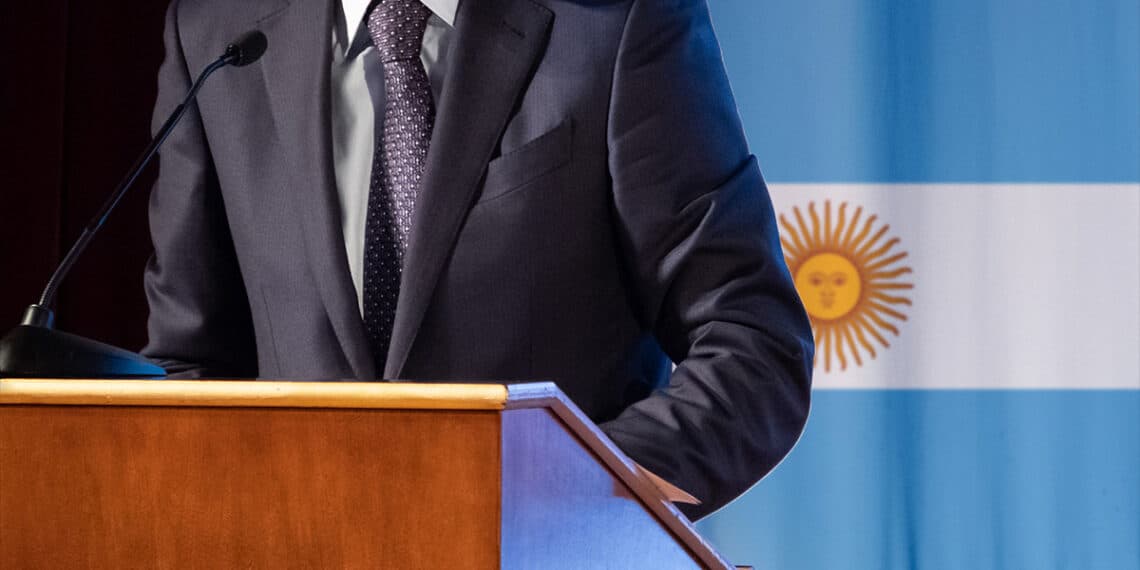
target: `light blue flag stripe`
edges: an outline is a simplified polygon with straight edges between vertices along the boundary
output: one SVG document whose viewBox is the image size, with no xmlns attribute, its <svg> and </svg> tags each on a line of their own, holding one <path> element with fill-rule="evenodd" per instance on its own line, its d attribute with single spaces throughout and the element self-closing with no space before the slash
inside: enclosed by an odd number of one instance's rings
<svg viewBox="0 0 1140 570">
<path fill-rule="evenodd" d="M 1140 182 L 1140 3 L 1133 0 L 955 0 L 710 0 L 710 6 L 749 139 L 771 182 Z"/>
<path fill-rule="evenodd" d="M 807 431 L 788 459 L 748 495 L 698 525 L 733 563 L 773 569 L 1036 569 L 1126 570 L 1140 568 L 1140 391 L 879 391 L 817 391 Z"/>
</svg>

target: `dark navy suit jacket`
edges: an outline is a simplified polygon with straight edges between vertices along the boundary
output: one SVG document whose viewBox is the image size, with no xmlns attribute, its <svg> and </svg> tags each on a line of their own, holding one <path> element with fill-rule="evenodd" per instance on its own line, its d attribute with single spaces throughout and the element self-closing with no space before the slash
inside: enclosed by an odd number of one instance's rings
<svg viewBox="0 0 1140 570">
<path fill-rule="evenodd" d="M 176 105 L 195 75 L 233 38 L 254 27 L 266 33 L 270 49 L 248 68 L 222 70 L 200 93 L 197 105 L 165 146 L 150 212 L 155 255 L 145 277 L 150 307 L 148 355 L 181 376 L 444 381 L 555 381 L 631 458 L 705 501 L 687 514 L 704 515 L 737 496 L 775 466 L 795 443 L 807 418 L 813 349 L 810 327 L 783 260 L 771 204 L 757 164 L 747 147 L 704 0 L 465 0 L 461 2 L 411 238 L 386 368 L 378 371 L 369 350 L 346 260 L 332 166 L 329 79 L 333 0 L 175 0 L 170 8 L 155 117 L 163 117 Z"/>
</svg>

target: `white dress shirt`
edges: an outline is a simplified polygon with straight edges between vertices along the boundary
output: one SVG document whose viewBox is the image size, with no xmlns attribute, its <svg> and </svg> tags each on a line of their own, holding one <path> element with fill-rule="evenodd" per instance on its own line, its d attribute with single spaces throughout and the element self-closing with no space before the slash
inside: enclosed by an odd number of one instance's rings
<svg viewBox="0 0 1140 570">
<path fill-rule="evenodd" d="M 335 176 L 341 212 L 343 234 L 350 272 L 357 293 L 358 305 L 363 314 L 363 256 L 367 207 L 376 137 L 382 124 L 385 101 L 382 66 L 376 55 L 364 18 L 371 0 L 341 0 L 338 4 L 340 9 L 332 31 L 332 61 L 330 71 L 333 152 Z M 421 0 L 434 13 L 428 20 L 420 56 L 431 83 L 434 96 L 438 102 L 447 68 L 447 48 L 452 35 L 455 16 L 459 0 Z"/>
</svg>

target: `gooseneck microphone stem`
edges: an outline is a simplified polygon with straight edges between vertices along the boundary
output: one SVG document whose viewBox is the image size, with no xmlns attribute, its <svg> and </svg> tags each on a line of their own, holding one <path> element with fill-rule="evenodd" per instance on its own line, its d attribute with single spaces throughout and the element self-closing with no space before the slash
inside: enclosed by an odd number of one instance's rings
<svg viewBox="0 0 1140 570">
<path fill-rule="evenodd" d="M 230 65 L 240 67 L 257 61 L 266 51 L 267 39 L 262 32 L 253 30 L 226 47 L 225 53 L 207 66 L 198 76 L 183 99 L 154 136 L 122 180 L 88 224 L 53 273 L 37 303 L 28 307 L 20 325 L 0 339 L 0 377 L 126 377 L 151 378 L 164 376 L 164 370 L 138 354 L 54 329 L 54 306 L 60 285 L 126 193 L 133 185 L 187 111 L 207 78 L 220 68 Z"/>
<path fill-rule="evenodd" d="M 127 174 L 84 229 L 81 235 L 68 252 L 49 280 L 36 306 L 39 311 L 28 310 L 24 324 L 44 326 L 51 326 L 50 317 L 40 311 L 51 311 L 54 306 L 59 286 L 77 260 L 85 250 L 95 235 L 105 223 L 108 217 L 156 154 L 159 148 L 185 114 L 204 82 L 212 73 L 234 61 L 238 55 L 228 52 L 210 64 L 202 71 L 183 100 L 165 122 L 138 158 Z M 49 322 L 43 322 L 46 316 Z M 29 319 L 37 322 L 28 322 Z"/>
<path fill-rule="evenodd" d="M 247 33 L 226 47 L 225 53 L 206 67 L 195 80 L 182 102 L 178 105 L 141 154 L 119 185 L 84 229 L 81 235 L 65 256 L 49 280 L 37 304 L 29 306 L 22 324 L 51 328 L 54 320 L 52 311 L 60 284 L 123 197 L 149 163 L 183 116 L 208 77 L 217 70 L 228 65 L 241 67 L 257 61 L 264 53 L 267 47 L 267 40 L 262 32 L 254 30 Z"/>
</svg>

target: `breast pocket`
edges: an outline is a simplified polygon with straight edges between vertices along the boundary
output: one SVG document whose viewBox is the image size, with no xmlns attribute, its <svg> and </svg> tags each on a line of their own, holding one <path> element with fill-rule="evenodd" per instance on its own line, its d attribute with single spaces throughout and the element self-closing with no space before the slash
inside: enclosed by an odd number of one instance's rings
<svg viewBox="0 0 1140 570">
<path fill-rule="evenodd" d="M 572 155 L 572 123 L 570 119 L 566 119 L 558 126 L 513 150 L 489 162 L 479 203 L 486 202 L 506 195 L 529 186 L 544 176 L 560 168 L 570 162 Z"/>
</svg>

